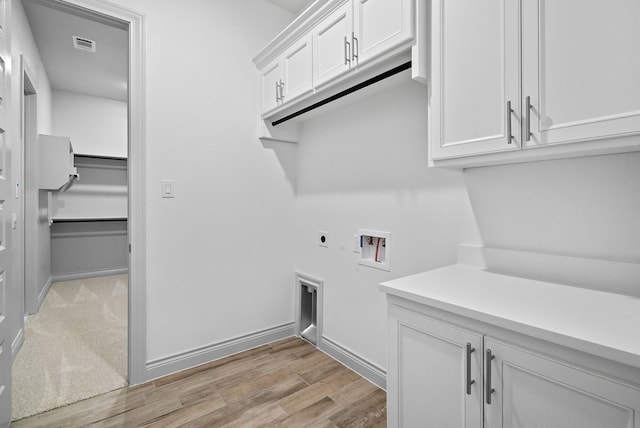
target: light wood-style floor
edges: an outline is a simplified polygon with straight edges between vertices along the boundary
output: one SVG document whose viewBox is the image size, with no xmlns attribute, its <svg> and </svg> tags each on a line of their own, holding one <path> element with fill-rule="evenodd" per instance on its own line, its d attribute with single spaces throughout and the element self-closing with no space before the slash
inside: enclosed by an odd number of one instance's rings
<svg viewBox="0 0 640 428">
<path fill-rule="evenodd" d="M 87 426 L 110 427 L 158 426 L 167 427 L 182 426 L 191 427 L 247 427 L 270 426 L 305 427 L 386 427 L 386 396 L 385 392 L 299 338 L 289 338 L 130 388 L 125 388 L 13 423 L 10 427 L 83 427 Z"/>
</svg>

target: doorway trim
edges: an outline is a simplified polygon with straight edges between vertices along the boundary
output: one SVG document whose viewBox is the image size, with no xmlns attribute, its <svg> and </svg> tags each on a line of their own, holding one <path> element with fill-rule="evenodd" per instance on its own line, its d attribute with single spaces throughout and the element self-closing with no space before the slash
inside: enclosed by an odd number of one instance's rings
<svg viewBox="0 0 640 428">
<path fill-rule="evenodd" d="M 20 237 L 22 243 L 23 261 L 21 265 L 23 281 L 21 285 L 23 290 L 23 314 L 37 313 L 39 307 L 39 297 L 36 288 L 37 277 L 36 270 L 29 262 L 37 260 L 35 231 L 26 225 L 32 226 L 38 222 L 39 213 L 37 203 L 37 183 L 33 182 L 34 175 L 29 176 L 28 171 L 36 171 L 34 151 L 36 145 L 37 131 L 37 91 L 33 84 L 33 73 L 26 59 L 20 54 L 20 79 L 21 87 L 20 92 L 21 102 L 20 106 L 21 114 L 20 134 L 21 138 L 21 171 L 19 179 L 22 187 L 21 203 L 22 207 L 21 223 L 24 227 Z M 50 283 L 50 279 L 43 289 L 45 295 Z M 27 130 L 27 125 L 31 126 Z"/>
<path fill-rule="evenodd" d="M 128 100 L 128 182 L 129 190 L 128 213 L 129 265 L 128 345 L 128 381 L 130 386 L 142 383 L 147 380 L 146 363 L 146 228 L 145 224 L 146 202 L 146 146 L 145 33 L 145 17 L 139 13 L 104 0 L 53 0 L 61 6 L 84 10 L 92 15 L 102 16 L 108 20 L 120 21 L 128 31 L 129 55 Z"/>
</svg>

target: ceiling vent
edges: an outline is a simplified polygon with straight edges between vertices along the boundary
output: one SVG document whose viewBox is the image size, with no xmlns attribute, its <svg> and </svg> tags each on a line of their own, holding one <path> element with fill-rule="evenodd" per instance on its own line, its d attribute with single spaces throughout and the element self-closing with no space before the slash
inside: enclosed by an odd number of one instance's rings
<svg viewBox="0 0 640 428">
<path fill-rule="evenodd" d="M 81 50 L 92 52 L 96 52 L 96 42 L 92 40 L 82 37 L 76 36 L 72 36 L 74 49 L 75 48 Z"/>
</svg>

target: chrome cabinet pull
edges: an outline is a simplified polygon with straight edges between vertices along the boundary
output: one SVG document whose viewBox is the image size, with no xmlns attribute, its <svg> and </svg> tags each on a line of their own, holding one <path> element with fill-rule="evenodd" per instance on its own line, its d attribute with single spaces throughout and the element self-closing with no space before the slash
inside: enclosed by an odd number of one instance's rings
<svg viewBox="0 0 640 428">
<path fill-rule="evenodd" d="M 531 134 L 530 130 L 531 116 L 531 107 L 530 96 L 527 96 L 525 100 L 525 110 L 526 114 L 525 129 L 525 140 L 526 142 L 530 141 Z"/>
<path fill-rule="evenodd" d="M 348 43 L 347 38 L 345 35 L 344 40 L 344 56 L 345 60 L 344 65 L 350 65 L 351 60 L 350 58 L 351 46 L 349 42 Z"/>
<path fill-rule="evenodd" d="M 471 343 L 466 343 L 466 394 L 471 396 L 471 387 L 476 381 L 471 379 L 471 355 L 475 350 L 475 348 L 472 348 Z"/>
<path fill-rule="evenodd" d="M 359 58 L 358 54 L 359 48 L 359 42 L 357 38 L 356 39 L 355 34 L 356 33 L 352 32 L 352 59 L 356 62 Z"/>
<path fill-rule="evenodd" d="M 276 98 L 276 102 L 279 102 L 281 100 L 280 97 L 280 89 L 279 82 L 276 81 L 275 84 Z"/>
<path fill-rule="evenodd" d="M 284 101 L 284 88 L 285 84 L 281 79 L 280 81 L 280 86 L 279 84 L 280 90 L 280 100 L 283 101 Z"/>
<path fill-rule="evenodd" d="M 507 109 L 506 107 L 507 115 L 506 122 L 507 130 L 507 134 L 508 144 L 512 144 L 513 135 L 512 134 L 512 127 L 511 116 L 513 112 L 512 108 L 511 107 L 511 101 L 507 101 Z"/>
<path fill-rule="evenodd" d="M 496 391 L 491 385 L 491 361 L 496 357 L 492 353 L 491 349 L 486 349 L 486 356 L 485 361 L 486 365 L 485 370 L 486 378 L 485 385 L 486 383 L 485 398 L 486 404 L 491 405 L 491 395 Z"/>
</svg>

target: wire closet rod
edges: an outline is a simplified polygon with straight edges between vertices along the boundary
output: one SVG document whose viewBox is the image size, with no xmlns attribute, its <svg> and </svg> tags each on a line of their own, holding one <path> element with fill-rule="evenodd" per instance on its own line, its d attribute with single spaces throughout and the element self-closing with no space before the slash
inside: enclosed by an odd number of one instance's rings
<svg viewBox="0 0 640 428">
<path fill-rule="evenodd" d="M 366 87 L 411 68 L 412 63 L 409 61 L 402 64 L 351 87 L 302 109 L 282 118 L 272 122 L 272 127 L 282 123 L 315 109 Z"/>
<path fill-rule="evenodd" d="M 75 158 L 76 157 L 80 157 L 85 158 L 95 159 L 112 160 L 127 161 L 127 157 L 112 156 L 98 155 L 92 155 L 86 154 L 74 153 Z"/>
</svg>

